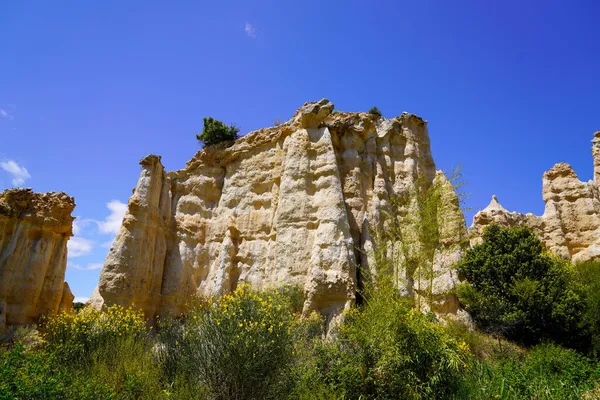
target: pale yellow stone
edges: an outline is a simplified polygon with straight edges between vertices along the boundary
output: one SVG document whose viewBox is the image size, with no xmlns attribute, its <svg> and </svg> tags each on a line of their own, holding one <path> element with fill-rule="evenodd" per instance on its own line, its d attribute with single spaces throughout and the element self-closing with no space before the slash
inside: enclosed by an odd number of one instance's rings
<svg viewBox="0 0 600 400">
<path fill-rule="evenodd" d="M 67 242 L 72 235 L 72 219 L 71 213 L 75 205 L 73 198 L 63 193 L 35 193 L 30 189 L 9 189 L 0 194 L 0 328 L 4 325 L 16 325 L 34 323 L 42 316 L 56 314 L 59 310 L 70 311 L 73 297 L 64 279 L 67 256 Z"/>
<path fill-rule="evenodd" d="M 390 120 L 365 113 L 332 113 L 333 105 L 325 99 L 315 103 L 307 103 L 286 123 L 247 134 L 229 147 L 223 144 L 204 149 L 196 154 L 182 170 L 166 173 L 158 156 L 150 155 L 141 160 L 142 173 L 132 196 L 121 229 L 112 246 L 103 268 L 98 289 L 89 302 L 95 306 L 118 304 L 139 306 L 150 316 L 183 311 L 193 295 L 218 295 L 232 291 L 238 284 L 247 283 L 262 288 L 288 284 L 301 286 L 306 294 L 305 311 L 316 310 L 332 318 L 354 302 L 357 287 L 357 265 L 369 266 L 365 252 L 372 246 L 368 228 L 383 228 L 383 213 L 390 212 L 390 198 L 410 193 L 418 177 L 422 176 L 429 185 L 438 177 L 431 153 L 426 122 L 414 115 L 405 113 Z M 457 258 L 457 240 L 448 238 L 439 254 L 440 268 L 445 268 Z M 462 225 L 462 234 L 467 233 L 457 200 L 452 223 Z M 453 287 L 453 276 L 445 276 L 435 285 L 442 291 Z"/>
<path fill-rule="evenodd" d="M 514 212 L 509 212 L 501 206 L 495 196 L 490 204 L 474 216 L 472 225 L 469 229 L 472 244 L 480 242 L 484 228 L 493 222 L 506 227 L 520 225 L 529 227 L 540 237 L 546 249 L 566 259 L 579 262 L 600 258 L 600 194 L 599 190 L 600 180 L 600 132 L 595 132 L 594 137 L 592 151 L 594 159 L 594 180 L 587 182 L 581 182 L 571 166 L 565 163 L 559 163 L 543 174 L 543 187 L 542 191 L 545 208 L 543 215 L 539 216 Z"/>
</svg>

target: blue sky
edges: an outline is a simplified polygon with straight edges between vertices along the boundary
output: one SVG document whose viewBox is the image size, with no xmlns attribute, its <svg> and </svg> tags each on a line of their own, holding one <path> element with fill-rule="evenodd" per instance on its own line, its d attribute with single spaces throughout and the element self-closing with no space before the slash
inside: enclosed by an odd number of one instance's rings
<svg viewBox="0 0 600 400">
<path fill-rule="evenodd" d="M 201 2 L 197 1 L 31 1 L 5 2 L 0 9 L 0 189 L 16 186 L 32 187 L 37 191 L 65 191 L 76 198 L 77 236 L 73 237 L 66 278 L 77 298 L 89 297 L 98 280 L 100 268 L 139 173 L 138 160 L 149 153 L 161 154 L 168 170 L 179 169 L 200 148 L 195 139 L 205 115 L 238 124 L 244 133 L 272 124 L 275 119 L 287 120 L 302 103 L 326 97 L 343 111 L 364 111 L 376 104 L 388 118 L 407 110 L 428 120 L 434 158 L 439 168 L 447 170 L 462 163 L 474 210 L 484 208 L 495 193 L 507 209 L 542 214 L 541 176 L 558 161 L 570 162 L 582 180 L 592 179 L 591 137 L 600 126 L 600 3 L 593 1 L 484 1 L 338 1 Z"/>
</svg>

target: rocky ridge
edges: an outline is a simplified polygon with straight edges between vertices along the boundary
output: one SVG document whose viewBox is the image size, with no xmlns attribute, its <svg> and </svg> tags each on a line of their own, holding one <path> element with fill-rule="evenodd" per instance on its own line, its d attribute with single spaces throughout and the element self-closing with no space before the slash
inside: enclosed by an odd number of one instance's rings
<svg viewBox="0 0 600 400">
<path fill-rule="evenodd" d="M 18 325 L 36 322 L 42 315 L 52 315 L 62 310 L 71 310 L 73 297 L 68 285 L 64 280 L 67 258 L 67 242 L 72 235 L 72 219 L 71 213 L 75 206 L 74 199 L 64 193 L 35 193 L 30 189 L 10 189 L 0 193 L 0 329 L 8 325 Z"/>
<path fill-rule="evenodd" d="M 332 317 L 353 303 L 361 279 L 356 266 L 369 268 L 368 250 L 373 246 L 370 231 L 384 228 L 386 214 L 391 213 L 391 199 L 408 195 L 419 179 L 427 186 L 438 180 L 448 189 L 445 196 L 451 200 L 443 211 L 458 230 L 445 238 L 435 257 L 435 268 L 440 272 L 432 283 L 436 294 L 444 297 L 454 283 L 454 278 L 447 267 L 461 256 L 460 238 L 466 234 L 464 220 L 452 187 L 442 174 L 436 171 L 431 153 L 426 121 L 408 112 L 390 120 L 366 113 L 333 113 L 333 104 L 325 100 L 306 104 L 285 124 L 252 132 L 232 143 L 226 143 L 201 150 L 181 170 L 166 173 L 159 156 L 149 155 L 141 160 L 142 172 L 132 196 L 120 231 L 113 243 L 102 270 L 99 285 L 90 302 L 98 308 L 105 304 L 137 305 L 150 315 L 182 312 L 193 295 L 217 295 L 231 291 L 239 284 L 248 283 L 258 288 L 288 284 L 301 286 L 306 294 L 305 311 L 315 310 Z"/>
<path fill-rule="evenodd" d="M 516 212 L 510 212 L 500 205 L 495 195 L 489 205 L 474 216 L 469 232 L 472 244 L 479 242 L 484 228 L 493 222 L 506 227 L 519 225 L 531 228 L 540 238 L 548 250 L 566 259 L 571 260 L 575 263 L 600 258 L 600 131 L 594 133 L 592 151 L 594 162 L 594 179 L 587 182 L 580 181 L 574 170 L 567 163 L 557 163 L 548 171 L 543 174 L 543 187 L 542 192 L 545 208 L 543 215 L 539 216 L 530 213 L 524 214 Z"/>
</svg>

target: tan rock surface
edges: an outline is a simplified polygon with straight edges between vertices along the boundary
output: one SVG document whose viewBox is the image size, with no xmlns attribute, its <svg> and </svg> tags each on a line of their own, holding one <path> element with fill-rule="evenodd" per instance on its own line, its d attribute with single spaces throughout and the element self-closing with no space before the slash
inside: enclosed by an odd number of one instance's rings
<svg viewBox="0 0 600 400">
<path fill-rule="evenodd" d="M 138 305 L 149 315 L 182 311 L 193 294 L 221 294 L 233 290 L 239 283 L 249 283 L 258 288 L 287 284 L 303 286 L 306 295 L 305 310 L 317 310 L 332 317 L 354 301 L 357 285 L 357 264 L 367 264 L 364 252 L 370 245 L 369 228 L 382 227 L 383 213 L 389 211 L 390 198 L 408 193 L 420 175 L 430 185 L 437 176 L 431 153 L 426 122 L 414 115 L 405 113 L 390 120 L 365 113 L 332 113 L 333 106 L 327 99 L 316 103 L 306 103 L 287 123 L 249 133 L 228 147 L 224 144 L 201 150 L 189 161 L 184 169 L 166 174 L 158 156 L 150 155 L 141 160 L 142 173 L 132 196 L 121 229 L 112 246 L 102 271 L 99 286 L 90 302 L 95 305 L 109 304 Z M 441 249 L 440 259 L 449 260 L 456 251 L 455 244 L 448 240 L 448 249 Z M 466 232 L 462 215 L 458 208 L 454 220 Z"/>
<path fill-rule="evenodd" d="M 594 158 L 594 180 L 587 182 L 581 182 L 571 166 L 565 163 L 559 163 L 543 174 L 543 199 L 545 203 L 545 210 L 542 216 L 509 212 L 501 206 L 494 195 L 489 206 L 475 214 L 473 223 L 469 230 L 472 244 L 479 242 L 484 229 L 490 223 L 495 222 L 503 226 L 510 226 L 521 225 L 529 227 L 540 237 L 547 249 L 564 258 L 577 262 L 598 258 L 600 254 L 600 190 L 600 131 L 594 134 L 592 150 Z"/>
<path fill-rule="evenodd" d="M 0 325 L 16 325 L 36 322 L 41 315 L 52 315 L 61 310 L 70 310 L 73 296 L 64 280 L 67 256 L 67 242 L 72 235 L 72 221 L 71 213 L 75 205 L 73 198 L 63 193 L 35 193 L 30 189 L 9 189 L 0 194 Z"/>
</svg>

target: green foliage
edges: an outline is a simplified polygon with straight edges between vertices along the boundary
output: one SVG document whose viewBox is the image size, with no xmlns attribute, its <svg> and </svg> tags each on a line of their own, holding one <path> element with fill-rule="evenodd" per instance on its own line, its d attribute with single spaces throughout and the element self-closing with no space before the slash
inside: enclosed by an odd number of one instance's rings
<svg viewBox="0 0 600 400">
<path fill-rule="evenodd" d="M 600 369 L 590 360 L 574 351 L 551 344 L 542 344 L 533 348 L 522 356 L 501 356 L 496 359 L 485 362 L 474 360 L 470 373 L 463 382 L 459 398 L 466 398 L 475 400 L 494 399 L 508 399 L 512 400 L 529 399 L 552 400 L 565 399 L 598 398 L 588 396 L 592 393 L 600 377 Z"/>
<path fill-rule="evenodd" d="M 600 392 L 600 366 L 579 353 L 550 344 L 542 344 L 528 350 L 454 323 L 440 324 L 433 314 L 418 312 L 410 301 L 400 296 L 393 280 L 376 274 L 365 292 L 364 304 L 346 311 L 340 319 L 331 321 L 329 335 L 324 337 L 324 318 L 316 313 L 300 316 L 304 298 L 300 289 L 292 287 L 258 292 L 242 285 L 234 293 L 209 301 L 198 302 L 190 314 L 179 319 L 162 319 L 157 334 L 150 336 L 139 311 L 119 307 L 110 308 L 102 312 L 85 310 L 78 314 L 66 314 L 50 319 L 43 328 L 45 343 L 38 340 L 34 328 L 20 328 L 14 335 L 16 342 L 0 353 L 0 399 L 286 399 L 311 400 L 388 399 L 597 399 Z M 577 275 L 581 287 L 595 284 L 596 266 L 590 266 Z M 534 296 L 538 286 L 528 282 L 519 287 L 525 297 Z"/>
<path fill-rule="evenodd" d="M 524 227 L 504 228 L 496 225 L 492 225 L 485 230 L 482 243 L 468 250 L 457 266 L 459 274 L 466 278 L 467 282 L 458 288 L 459 300 L 471 314 L 478 326 L 485 331 L 527 344 L 537 343 L 544 338 L 574 346 L 580 341 L 582 334 L 579 323 L 584 304 L 578 289 L 573 283 L 573 271 L 568 264 L 557 258 L 543 252 L 541 241 L 531 232 Z"/>
<path fill-rule="evenodd" d="M 43 328 L 44 338 L 47 342 L 47 348 L 59 356 L 65 362 L 73 362 L 85 364 L 92 360 L 90 358 L 97 349 L 110 348 L 118 339 L 131 338 L 135 340 L 144 340 L 149 333 L 143 313 L 138 310 L 115 305 L 107 308 L 103 313 L 91 307 L 86 308 L 78 313 L 62 313 L 48 321 Z"/>
<path fill-rule="evenodd" d="M 395 287 L 414 287 L 416 307 L 421 310 L 424 306 L 423 298 L 434 304 L 433 282 L 442 272 L 434 269 L 436 251 L 444 244 L 447 249 L 451 246 L 461 247 L 463 244 L 459 239 L 464 228 L 464 221 L 460 216 L 460 208 L 467 196 L 461 189 L 465 185 L 459 166 L 445 179 L 440 175 L 431 182 L 422 174 L 415 181 L 412 188 L 401 196 L 389 198 L 389 212 L 384 212 L 382 228 L 374 228 L 370 232 L 374 244 L 372 253 L 366 256 L 375 261 L 369 270 L 360 270 L 362 283 L 367 287 L 375 274 L 378 279 L 393 279 Z"/>
<path fill-rule="evenodd" d="M 202 141 L 205 147 L 211 146 L 226 141 L 233 141 L 237 139 L 239 131 L 239 128 L 233 124 L 229 126 L 218 120 L 213 119 L 212 117 L 204 118 L 203 119 L 204 124 L 202 133 L 196 135 L 197 140 Z"/>
<path fill-rule="evenodd" d="M 258 293 L 247 286 L 240 286 L 232 294 L 228 294 L 217 300 L 201 306 L 191 314 L 182 326 L 172 324 L 164 326 L 160 338 L 164 346 L 163 359 L 169 367 L 169 376 L 178 377 L 188 386 L 203 388 L 207 397 L 213 399 L 261 399 L 269 397 L 277 398 L 277 393 L 284 376 L 292 361 L 292 344 L 294 324 L 292 301 L 278 291 L 270 291 Z"/>
<path fill-rule="evenodd" d="M 302 393 L 312 392 L 321 394 L 321 398 L 333 398 L 356 399 L 437 399 L 452 398 L 458 387 L 461 375 L 464 371 L 466 358 L 462 347 L 446 333 L 443 326 L 431 315 L 415 310 L 407 300 L 399 296 L 393 280 L 387 279 L 385 275 L 378 275 L 371 281 L 363 307 L 353 308 L 344 313 L 343 322 L 336 332 L 336 340 L 315 340 L 311 354 L 305 357 L 304 376 L 298 379 Z"/>
<path fill-rule="evenodd" d="M 377 117 L 382 117 L 382 113 L 380 109 L 378 107 L 374 106 L 373 107 L 369 109 L 368 113 L 374 115 L 379 116 Z"/>
<path fill-rule="evenodd" d="M 85 305 L 84 303 L 80 302 L 74 302 L 73 305 L 73 310 L 77 312 L 83 309 Z"/>
<path fill-rule="evenodd" d="M 64 396 L 66 392 L 66 384 L 68 377 L 63 374 L 57 374 L 52 370 L 57 361 L 50 355 L 44 352 L 25 353 L 23 345 L 17 345 L 11 350 L 4 353 L 0 354 L 0 398 L 5 399 L 29 398 L 46 399 L 59 398 Z"/>
<path fill-rule="evenodd" d="M 575 281 L 581 288 L 582 296 L 585 303 L 584 311 L 581 317 L 580 324 L 589 339 L 590 351 L 592 355 L 598 358 L 600 357 L 600 262 L 596 261 L 590 261 L 576 265 L 575 270 Z"/>
<path fill-rule="evenodd" d="M 160 398 L 157 394 L 161 393 L 159 369 L 152 357 L 146 342 L 131 338 L 119 339 L 97 348 L 89 354 L 88 361 L 84 364 L 76 361 L 66 362 L 56 348 L 44 348 L 26 352 L 24 345 L 18 344 L 11 350 L 0 354 L 0 399 L 125 399 L 155 399 Z"/>
</svg>

